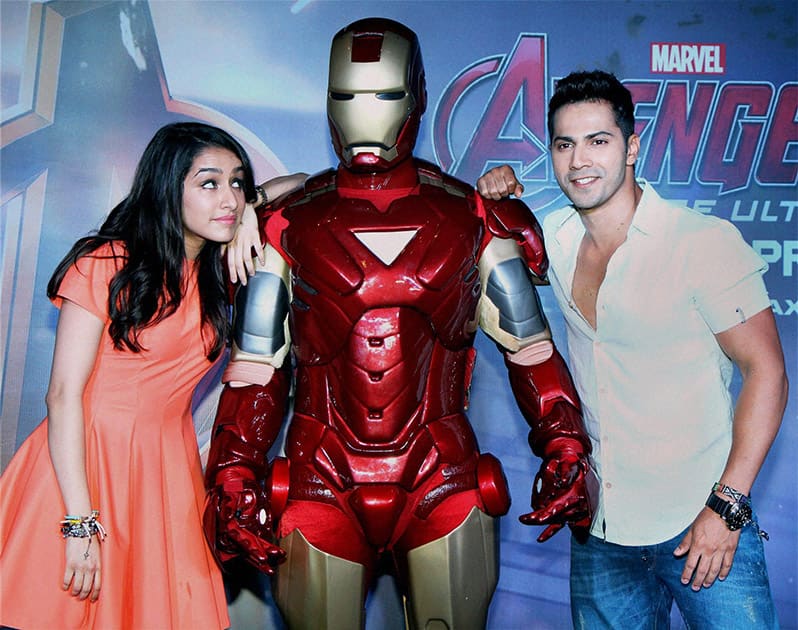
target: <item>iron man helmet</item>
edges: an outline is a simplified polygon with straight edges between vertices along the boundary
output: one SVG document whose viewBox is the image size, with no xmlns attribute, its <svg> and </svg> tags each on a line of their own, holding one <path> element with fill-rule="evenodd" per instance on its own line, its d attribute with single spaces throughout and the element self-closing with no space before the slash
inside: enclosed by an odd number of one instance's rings
<svg viewBox="0 0 798 630">
<path fill-rule="evenodd" d="M 334 148 L 341 162 L 350 169 L 357 171 L 380 171 L 389 169 L 412 154 L 426 102 L 425 78 L 420 48 L 415 33 L 400 23 L 383 18 L 368 18 L 354 22 L 337 33 L 333 39 L 330 57 L 327 109 Z"/>
</svg>

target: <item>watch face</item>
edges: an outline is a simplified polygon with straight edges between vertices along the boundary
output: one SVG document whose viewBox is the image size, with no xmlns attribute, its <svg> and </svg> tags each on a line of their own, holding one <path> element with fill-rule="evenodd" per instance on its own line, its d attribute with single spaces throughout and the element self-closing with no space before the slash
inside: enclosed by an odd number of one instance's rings
<svg viewBox="0 0 798 630">
<path fill-rule="evenodd" d="M 740 502 L 731 504 L 725 517 L 728 528 L 733 531 L 737 530 L 741 528 L 751 521 L 752 513 L 750 505 Z"/>
</svg>

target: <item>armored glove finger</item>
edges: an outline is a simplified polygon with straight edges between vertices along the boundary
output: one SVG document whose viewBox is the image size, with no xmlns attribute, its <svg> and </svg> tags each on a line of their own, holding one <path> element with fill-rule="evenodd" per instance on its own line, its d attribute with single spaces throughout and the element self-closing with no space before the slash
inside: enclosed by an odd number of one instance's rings
<svg viewBox="0 0 798 630">
<path fill-rule="evenodd" d="M 278 565 L 285 560 L 285 551 L 275 544 L 255 534 L 243 527 L 231 525 L 227 534 L 230 540 L 234 542 L 244 553 L 246 561 L 267 575 L 273 575 Z"/>
<path fill-rule="evenodd" d="M 268 574 L 272 574 L 275 568 L 284 557 L 284 553 L 273 541 L 272 524 L 263 489 L 256 482 L 245 479 L 228 479 L 224 480 L 222 485 L 213 487 L 209 492 L 204 515 L 204 526 L 207 539 L 217 559 L 221 562 L 243 555 L 248 562 Z"/>
<path fill-rule="evenodd" d="M 543 542 L 551 537 L 566 524 L 572 527 L 577 538 L 583 537 L 585 529 L 589 527 L 593 513 L 598 492 L 598 481 L 588 459 L 576 451 L 567 450 L 551 454 L 550 458 L 544 461 L 536 477 L 531 500 L 533 511 L 520 517 L 521 522 L 528 525 L 549 525 L 538 537 L 538 542 Z"/>
</svg>

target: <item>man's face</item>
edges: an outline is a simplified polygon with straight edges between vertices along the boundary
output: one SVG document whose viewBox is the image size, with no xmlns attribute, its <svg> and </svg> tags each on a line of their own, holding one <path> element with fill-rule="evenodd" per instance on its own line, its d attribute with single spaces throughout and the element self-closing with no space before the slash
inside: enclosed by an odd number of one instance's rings
<svg viewBox="0 0 798 630">
<path fill-rule="evenodd" d="M 586 102 L 564 105 L 555 113 L 551 153 L 555 176 L 562 190 L 578 210 L 596 209 L 608 203 L 624 185 L 633 185 L 633 167 L 639 150 L 639 138 L 633 134 L 626 143 L 622 133 L 615 120 L 611 105 L 604 101 Z"/>
</svg>

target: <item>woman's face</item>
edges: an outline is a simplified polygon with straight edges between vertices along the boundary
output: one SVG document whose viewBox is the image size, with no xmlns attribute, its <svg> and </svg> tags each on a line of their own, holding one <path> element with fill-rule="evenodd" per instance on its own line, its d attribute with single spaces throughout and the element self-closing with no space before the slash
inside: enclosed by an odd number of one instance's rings
<svg viewBox="0 0 798 630">
<path fill-rule="evenodd" d="M 244 181 L 244 170 L 241 160 L 231 151 L 218 147 L 212 147 L 204 150 L 196 156 L 183 183 L 182 217 L 186 255 L 191 260 L 196 258 L 207 241 L 227 243 L 233 238 L 245 204 Z"/>
</svg>

